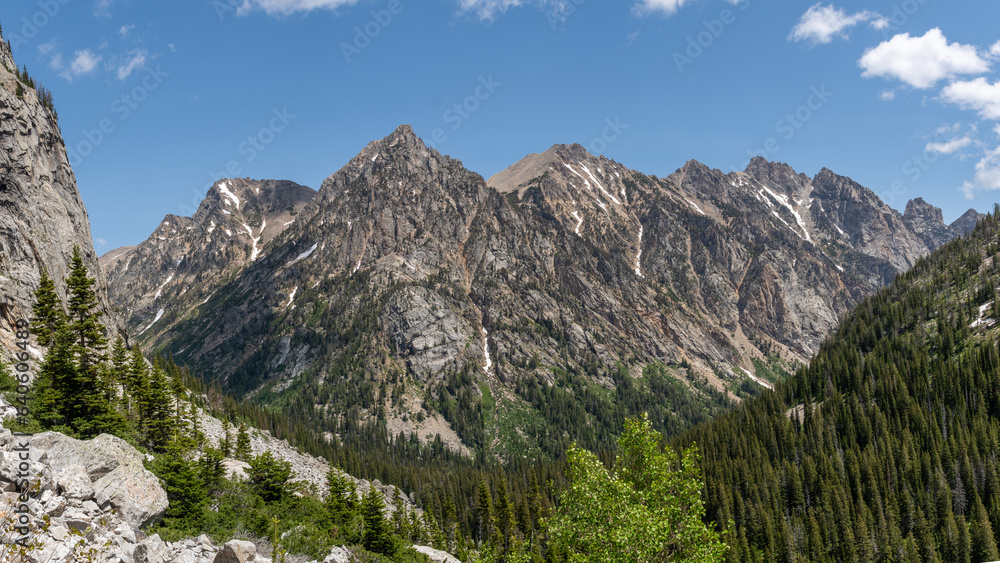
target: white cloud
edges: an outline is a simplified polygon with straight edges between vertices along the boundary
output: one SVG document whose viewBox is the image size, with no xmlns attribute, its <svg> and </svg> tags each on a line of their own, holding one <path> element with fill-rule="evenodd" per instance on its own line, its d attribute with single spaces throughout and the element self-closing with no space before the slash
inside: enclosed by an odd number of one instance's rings
<svg viewBox="0 0 1000 563">
<path fill-rule="evenodd" d="M 1000 136 L 1000 125 L 996 125 L 994 128 L 994 132 L 999 136 Z"/>
<path fill-rule="evenodd" d="M 973 198 L 977 191 L 997 190 L 1000 189 L 1000 147 L 990 151 L 977 163 L 975 176 L 973 180 L 964 184 L 961 189 L 969 199 Z"/>
<path fill-rule="evenodd" d="M 532 3 L 519 0 L 459 0 L 459 5 L 462 12 L 474 12 L 476 16 L 482 20 L 491 20 L 499 13 L 504 13 L 510 8 L 522 6 L 526 3 Z M 548 3 L 544 0 L 539 0 L 537 3 L 543 6 Z"/>
<path fill-rule="evenodd" d="M 95 0 L 95 15 L 99 16 L 110 17 L 110 9 L 113 4 L 115 0 Z"/>
<path fill-rule="evenodd" d="M 39 56 L 48 60 L 48 65 L 53 71 L 60 72 L 64 67 L 63 56 L 59 49 L 59 45 L 56 39 L 54 39 L 39 45 L 38 50 Z"/>
<path fill-rule="evenodd" d="M 117 76 L 119 80 L 124 80 L 136 69 L 141 67 L 146 63 L 147 52 L 143 50 L 137 50 L 130 53 L 127 61 L 117 67 Z"/>
<path fill-rule="evenodd" d="M 943 154 L 952 154 L 975 143 L 970 137 L 966 136 L 961 138 L 953 139 L 949 141 L 941 142 L 930 142 L 925 146 L 925 151 Z"/>
<path fill-rule="evenodd" d="M 75 78 L 92 73 L 98 66 L 102 58 L 101 56 L 97 56 L 89 49 L 81 51 L 76 51 L 75 55 L 70 65 L 71 66 L 59 75 L 66 79 L 71 81 Z"/>
<path fill-rule="evenodd" d="M 896 95 L 895 90 L 885 90 L 880 93 L 880 99 L 884 101 L 891 101 L 895 99 Z"/>
<path fill-rule="evenodd" d="M 135 24 L 131 24 L 129 25 L 124 25 L 120 28 L 119 32 L 122 36 L 126 36 L 131 30 L 135 28 Z"/>
<path fill-rule="evenodd" d="M 674 14 L 681 8 L 694 2 L 694 0 L 637 0 L 633 10 L 634 13 L 641 16 L 654 15 L 670 16 Z M 726 0 L 729 4 L 736 5 L 748 0 Z"/>
<path fill-rule="evenodd" d="M 866 50 L 859 62 L 864 77 L 874 77 L 895 78 L 915 88 L 922 89 L 930 88 L 941 80 L 964 74 L 980 74 L 990 70 L 990 64 L 980 56 L 974 46 L 955 43 L 949 44 L 939 28 L 933 28 L 921 37 L 912 37 L 907 33 L 899 34 L 873 48 Z"/>
<path fill-rule="evenodd" d="M 986 78 L 982 77 L 969 81 L 961 81 L 950 84 L 943 89 L 941 95 L 945 101 L 958 105 L 963 109 L 976 110 L 983 119 L 1000 120 L 1000 81 L 990 84 Z"/>
<path fill-rule="evenodd" d="M 308 12 L 319 9 L 328 9 L 333 10 L 342 7 L 356 4 L 358 0 L 243 0 L 243 4 L 237 10 L 238 15 L 245 15 L 256 10 L 261 10 L 270 15 L 286 16 L 298 12 Z"/>
<path fill-rule="evenodd" d="M 998 41 L 992 45 L 990 51 L 991 55 L 996 56 L 1000 56 L 1000 41 Z"/>
<path fill-rule="evenodd" d="M 835 38 L 848 38 L 847 30 L 862 22 L 871 22 L 871 25 L 877 29 L 884 29 L 888 24 L 888 20 L 872 12 L 866 11 L 848 15 L 843 9 L 836 8 L 832 5 L 824 6 L 818 3 L 811 7 L 804 13 L 799 22 L 792 30 L 787 39 L 795 41 L 808 41 L 814 44 L 828 44 Z"/>
<path fill-rule="evenodd" d="M 682 7 L 692 0 L 639 0 L 635 7 L 636 13 L 643 15 L 656 13 L 667 16 L 672 15 L 678 11 Z"/>
<path fill-rule="evenodd" d="M 891 22 L 891 20 L 881 16 L 877 16 L 869 22 L 870 27 L 876 30 L 882 30 L 887 29 Z"/>
</svg>

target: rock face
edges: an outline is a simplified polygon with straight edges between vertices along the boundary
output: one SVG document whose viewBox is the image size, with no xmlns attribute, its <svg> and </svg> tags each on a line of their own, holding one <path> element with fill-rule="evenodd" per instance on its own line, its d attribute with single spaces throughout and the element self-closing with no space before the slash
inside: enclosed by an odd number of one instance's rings
<svg viewBox="0 0 1000 563">
<path fill-rule="evenodd" d="M 44 104 L 35 90 L 21 83 L 14 71 L 18 68 L 6 42 L 0 37 L 0 168 L 0 349 L 12 351 L 16 320 L 29 317 L 41 273 L 45 269 L 56 282 L 61 297 L 65 297 L 65 279 L 74 245 L 79 247 L 92 277 L 96 277 L 98 297 L 108 313 L 106 286 L 92 243 L 87 212 L 81 199 L 55 116 Z M 110 324 L 116 324 L 114 317 L 109 316 Z"/>
<path fill-rule="evenodd" d="M 233 392 L 274 397 L 286 394 L 317 418 L 334 419 L 348 409 L 385 417 L 393 431 L 433 439 L 420 425 L 440 414 L 425 399 L 447 385 L 459 404 L 527 412 L 539 407 L 531 385 L 552 386 L 558 373 L 573 374 L 599 387 L 612 388 L 623 369 L 636 376 L 651 362 L 690 366 L 718 387 L 748 378 L 765 385 L 754 373 L 759 362 L 777 354 L 786 360 L 807 360 L 847 310 L 957 232 L 927 203 L 914 202 L 906 217 L 889 208 L 867 188 L 825 169 L 811 179 L 782 164 L 755 158 L 744 171 L 725 174 L 693 161 L 665 179 L 645 175 L 572 144 L 529 156 L 487 182 L 455 160 L 426 147 L 407 125 L 369 146 L 325 182 L 294 222 L 259 249 L 259 256 L 200 286 L 194 269 L 185 282 L 165 284 L 175 299 L 168 314 L 148 301 L 153 288 L 115 287 L 116 303 L 133 313 L 129 321 L 145 346 L 213 374 Z M 450 423 L 434 428 L 455 449 L 502 446 L 498 432 L 484 437 L 459 426 L 453 412 L 442 411 Z M 175 263 L 135 251 L 131 266 L 168 280 Z M 330 404 L 339 394 L 368 386 L 373 391 L 347 406 Z M 143 245 L 171 244 L 163 227 Z M 123 280 L 121 260 L 110 276 Z M 398 390 L 376 392 L 390 383 Z"/>
</svg>

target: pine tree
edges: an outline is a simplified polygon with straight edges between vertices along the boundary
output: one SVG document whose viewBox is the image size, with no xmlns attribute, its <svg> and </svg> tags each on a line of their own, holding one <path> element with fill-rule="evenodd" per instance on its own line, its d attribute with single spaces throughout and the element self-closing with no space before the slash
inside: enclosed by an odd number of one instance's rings
<svg viewBox="0 0 1000 563">
<path fill-rule="evenodd" d="M 154 368 L 149 381 L 149 389 L 147 406 L 144 414 L 146 442 L 154 451 L 164 451 L 173 439 L 175 422 L 172 416 L 172 402 L 169 387 L 166 377 L 161 368 Z"/>
<path fill-rule="evenodd" d="M 231 422 L 230 424 L 228 417 L 223 417 L 222 424 L 223 436 L 220 440 L 219 446 L 224 458 L 230 457 L 232 450 Z"/>
<path fill-rule="evenodd" d="M 121 434 L 124 430 L 124 420 L 112 409 L 108 399 L 109 392 L 102 374 L 104 356 L 107 340 L 99 320 L 101 316 L 96 295 L 93 290 L 95 280 L 89 277 L 78 247 L 74 247 L 74 253 L 70 268 L 70 274 L 66 281 L 68 296 L 68 327 L 73 336 L 72 350 L 76 360 L 76 369 L 62 393 L 69 425 L 82 437 L 90 437 L 102 432 Z"/>
<path fill-rule="evenodd" d="M 492 499 L 489 488 L 485 480 L 481 480 L 479 487 L 477 509 L 477 527 L 478 539 L 480 547 L 486 548 L 494 543 L 495 533 L 495 519 L 493 514 Z"/>
<path fill-rule="evenodd" d="M 237 459 L 245 461 L 249 459 L 252 453 L 248 429 L 245 423 L 241 423 L 238 431 L 236 443 L 236 450 L 235 455 Z"/>
<path fill-rule="evenodd" d="M 66 280 L 68 297 L 68 321 L 75 338 L 75 351 L 80 371 L 97 380 L 93 370 L 102 363 L 107 342 L 100 319 L 103 313 L 99 310 L 99 304 L 93 288 L 97 280 L 90 278 L 78 247 L 74 247 L 74 252 L 70 267 L 70 274 Z"/>
<path fill-rule="evenodd" d="M 151 379 L 148 367 L 140 349 L 136 346 L 130 353 L 130 360 L 127 377 L 125 383 L 125 393 L 127 401 L 127 407 L 130 418 L 141 432 L 146 432 L 146 420 L 151 408 L 150 401 L 150 391 Z"/>
<path fill-rule="evenodd" d="M 249 460 L 250 467 L 247 472 L 252 487 L 263 500 L 268 503 L 274 503 L 287 496 L 289 492 L 289 479 L 292 473 L 292 463 L 276 458 L 269 450 Z"/>
<path fill-rule="evenodd" d="M 208 495 L 213 496 L 218 495 L 222 490 L 225 478 L 225 468 L 223 464 L 224 457 L 219 449 L 207 447 L 198 462 L 200 476 L 205 485 L 205 488 Z"/>
<path fill-rule="evenodd" d="M 508 495 L 506 483 L 506 479 L 500 478 L 498 485 L 498 492 L 496 506 L 496 519 L 497 529 L 499 536 L 501 551 L 501 560 L 506 561 L 511 548 L 511 537 L 514 532 L 515 522 L 513 508 Z"/>
<path fill-rule="evenodd" d="M 44 430 L 58 430 L 72 435 L 74 430 L 67 426 L 68 418 L 66 409 L 67 401 L 65 397 L 70 387 L 70 382 L 76 379 L 76 367 L 72 351 L 73 337 L 66 324 L 61 324 L 51 338 L 51 346 L 40 367 L 32 386 L 31 409 L 32 415 Z"/>
<path fill-rule="evenodd" d="M 371 552 L 385 555 L 393 557 L 398 549 L 398 544 L 391 532 L 390 527 L 384 516 L 384 504 L 381 494 L 372 486 L 362 500 L 361 507 L 361 512 L 364 523 L 364 528 L 362 540 L 362 547 Z"/>
<path fill-rule="evenodd" d="M 129 352 L 122 338 L 118 337 L 112 347 L 110 359 L 110 363 L 105 369 L 107 377 L 106 387 L 109 392 L 107 399 L 113 403 L 117 401 L 120 391 L 121 395 L 122 409 L 128 414 L 128 404 L 129 402 L 127 394 L 128 389 L 127 384 L 129 377 L 130 366 L 129 363 Z"/>
<path fill-rule="evenodd" d="M 55 283 L 48 275 L 47 271 L 43 269 L 39 287 L 34 293 L 36 301 L 32 308 L 31 330 L 40 346 L 51 347 L 54 343 L 54 338 L 58 328 L 66 322 L 66 315 L 61 300 L 56 292 Z"/>
<path fill-rule="evenodd" d="M 343 537 L 349 541 L 358 541 L 357 532 L 360 528 L 358 501 L 354 482 L 339 470 L 331 467 L 327 475 L 328 489 L 325 501 L 328 516 L 335 536 Z"/>
<path fill-rule="evenodd" d="M 169 504 L 165 517 L 177 527 L 194 530 L 202 520 L 208 500 L 205 484 L 197 464 L 187 460 L 180 449 L 172 447 L 169 452 L 158 459 L 152 467 L 153 472 L 159 477 L 168 496 Z"/>
<path fill-rule="evenodd" d="M 997 561 L 1000 557 L 990 521 L 985 507 L 977 497 L 973 510 L 971 528 L 972 556 L 972 560 L 978 562 Z"/>
</svg>

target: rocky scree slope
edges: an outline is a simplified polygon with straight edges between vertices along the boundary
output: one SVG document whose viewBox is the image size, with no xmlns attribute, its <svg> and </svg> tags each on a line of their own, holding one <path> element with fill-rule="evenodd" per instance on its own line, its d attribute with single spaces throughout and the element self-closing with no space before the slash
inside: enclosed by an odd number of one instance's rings
<svg viewBox="0 0 1000 563">
<path fill-rule="evenodd" d="M 143 530 L 162 519 L 168 506 L 168 498 L 157 477 L 144 468 L 145 456 L 120 438 L 105 434 L 90 440 L 77 440 L 54 431 L 27 437 L 14 435 L 1 424 L 3 420 L 16 416 L 16 409 L 0 397 L 0 521 L 20 510 L 19 491 L 21 465 L 27 455 L 28 475 L 35 493 L 26 505 L 31 519 L 29 541 L 36 545 L 28 561 L 74 561 L 91 551 L 97 557 L 93 560 L 120 563 L 212 562 L 269 561 L 253 542 L 235 542 L 219 545 L 206 536 L 174 542 L 164 542 L 156 535 L 149 536 Z M 329 464 L 324 460 L 300 453 L 283 440 L 278 440 L 265 431 L 251 429 L 251 447 L 255 456 L 269 450 L 275 457 L 292 463 L 293 480 L 303 481 L 324 492 Z M 401 499 L 404 510 L 422 512 L 411 503 L 412 498 L 394 487 L 348 476 L 362 495 L 374 486 L 383 497 L 388 515 L 394 511 L 396 498 Z M 199 424 L 209 443 L 216 443 L 224 437 L 220 420 L 200 411 Z M 228 457 L 224 462 L 228 475 L 245 479 L 246 463 Z M 334 548 L 326 561 L 344 563 L 357 560 L 350 549 Z M 414 546 L 442 561 L 455 561 L 451 556 L 422 546 Z M 0 556 L 4 555 L 6 547 L 0 545 Z"/>
<path fill-rule="evenodd" d="M 81 199 L 55 115 L 44 105 L 35 89 L 21 83 L 16 73 L 18 67 L 6 42 L 0 36 L 0 350 L 13 351 L 17 319 L 28 319 L 43 269 L 56 281 L 57 291 L 65 300 L 65 280 L 74 246 L 78 246 L 91 275 L 97 279 L 96 291 L 104 312 L 110 314 L 106 285 L 92 242 L 87 212 Z M 116 317 L 108 315 L 106 322 L 110 325 L 117 325 Z"/>
<path fill-rule="evenodd" d="M 754 374 L 769 355 L 805 361 L 847 310 L 957 231 L 934 221 L 932 211 L 912 212 L 910 222 L 859 184 L 825 169 L 811 179 L 782 164 L 754 159 L 745 171 L 726 174 L 693 161 L 665 179 L 645 175 L 571 145 L 529 156 L 487 182 L 455 160 L 425 146 L 406 125 L 384 139 L 372 143 L 324 183 L 296 220 L 262 249 L 258 259 L 221 283 L 206 302 L 194 297 L 176 303 L 176 322 L 167 325 L 149 305 L 128 322 L 135 328 L 155 325 L 139 337 L 145 346 L 215 375 L 230 390 L 288 406 L 334 425 L 350 409 L 354 416 L 386 418 L 395 429 L 433 439 L 425 424 L 442 411 L 448 420 L 434 428 L 452 447 L 498 447 L 502 411 L 528 419 L 547 416 L 532 406 L 532 384 L 552 385 L 565 373 L 582 377 L 597 389 L 613 389 L 622 368 L 636 377 L 650 361 L 692 367 L 677 374 L 702 374 L 717 386 L 748 378 L 767 387 L 770 383 Z M 444 404 L 450 400 L 467 409 L 482 408 L 485 430 L 472 428 Z M 511 432 L 530 441 L 523 425 Z M 177 284 L 174 292 L 193 291 Z"/>
</svg>

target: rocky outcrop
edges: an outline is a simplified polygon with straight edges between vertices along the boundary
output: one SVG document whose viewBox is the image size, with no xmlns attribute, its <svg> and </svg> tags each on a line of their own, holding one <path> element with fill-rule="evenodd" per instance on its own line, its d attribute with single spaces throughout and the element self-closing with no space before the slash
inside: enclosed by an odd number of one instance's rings
<svg viewBox="0 0 1000 563">
<path fill-rule="evenodd" d="M 0 429 L 0 486 L 5 508 L 27 511 L 32 542 L 36 542 L 35 561 L 62 561 L 92 551 L 96 554 L 123 553 L 130 557 L 144 536 L 138 529 L 159 521 L 168 506 L 166 494 L 155 477 L 143 467 L 144 456 L 119 438 L 103 434 L 90 441 L 79 441 L 53 431 L 28 437 L 13 436 L 9 430 Z M 33 493 L 27 501 L 18 498 L 25 472 Z"/>
<path fill-rule="evenodd" d="M 6 354 L 14 349 L 16 320 L 29 318 L 41 272 L 45 269 L 57 283 L 57 291 L 65 298 L 65 280 L 74 246 L 79 247 L 91 275 L 98 280 L 96 289 L 110 325 L 118 323 L 107 306 L 106 284 L 93 247 L 87 212 L 79 194 L 55 114 L 43 102 L 35 89 L 23 84 L 15 73 L 17 66 L 5 41 L 0 37 L 0 171 L 0 349 Z"/>
<path fill-rule="evenodd" d="M 270 563 L 269 551 L 252 542 L 237 539 L 220 546 L 204 535 L 175 542 L 165 542 L 157 535 L 148 536 L 143 530 L 161 519 L 168 506 L 167 495 L 156 477 L 143 467 L 144 455 L 116 436 L 102 435 L 87 441 L 77 440 L 55 432 L 17 437 L 0 425 L 0 525 L 7 529 L 11 515 L 27 514 L 31 547 L 29 560 L 58 562 L 88 560 L 122 563 L 202 563 L 241 562 Z M 294 478 L 315 485 L 317 490 L 326 490 L 326 461 L 299 453 L 285 441 L 275 439 L 265 432 L 252 430 L 251 443 L 255 453 L 269 451 L 292 464 Z M 388 515 L 394 511 L 397 497 L 407 511 L 416 510 L 411 499 L 394 487 L 352 478 L 361 495 L 373 487 L 382 492 Z M 222 435 L 220 421 L 202 412 L 200 422 L 209 442 L 217 441 Z M 350 563 L 361 560 L 349 548 L 334 547 L 323 563 Z M 26 472 L 32 494 L 26 503 L 19 499 Z M 8 404 L 0 397 L 0 412 L 7 414 Z M 4 541 L 16 539 L 8 534 Z M 237 469 L 235 478 L 242 478 Z"/>
</svg>

